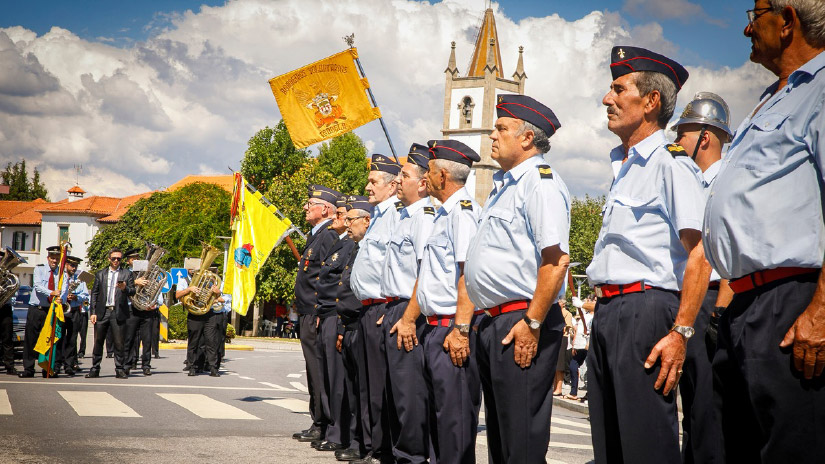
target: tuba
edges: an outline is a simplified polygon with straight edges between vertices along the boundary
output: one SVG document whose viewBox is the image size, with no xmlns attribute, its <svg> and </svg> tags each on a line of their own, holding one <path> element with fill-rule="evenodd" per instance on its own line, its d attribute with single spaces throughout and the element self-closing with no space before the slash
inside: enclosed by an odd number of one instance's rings
<svg viewBox="0 0 825 464">
<path fill-rule="evenodd" d="M 216 248 L 208 244 L 204 244 L 200 259 L 201 263 L 200 267 L 191 280 L 190 285 L 199 288 L 196 292 L 188 293 L 181 298 L 182 305 L 191 313 L 195 315 L 203 315 L 210 311 L 213 304 L 220 295 L 214 293 L 211 289 L 213 285 L 221 286 L 221 278 L 216 274 L 208 270 L 214 260 L 221 252 Z"/>
<path fill-rule="evenodd" d="M 5 247 L 5 252 L 0 262 L 0 305 L 5 304 L 10 298 L 16 294 L 20 284 L 18 277 L 10 271 L 18 265 L 27 261 L 21 256 L 9 247 Z"/>
<path fill-rule="evenodd" d="M 137 309 L 143 311 L 148 311 L 152 310 L 160 292 L 166 283 L 166 272 L 156 264 L 162 256 L 168 252 L 164 249 L 147 241 L 147 252 L 146 259 L 148 263 L 147 271 L 141 271 L 137 277 L 147 279 L 148 283 L 137 290 L 136 294 L 131 297 L 132 305 Z"/>
</svg>

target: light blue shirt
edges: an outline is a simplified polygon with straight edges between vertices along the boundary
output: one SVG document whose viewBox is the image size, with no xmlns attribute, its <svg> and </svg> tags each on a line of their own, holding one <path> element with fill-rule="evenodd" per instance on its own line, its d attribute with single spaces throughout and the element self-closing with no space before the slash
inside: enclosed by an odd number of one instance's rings
<svg viewBox="0 0 825 464">
<path fill-rule="evenodd" d="M 710 187 L 714 181 L 718 174 L 722 164 L 722 160 L 720 159 L 715 162 L 704 171 L 703 174 L 704 187 L 706 196 L 706 201 L 710 192 Z M 712 282 L 716 282 L 721 280 L 721 277 L 714 268 L 711 273 L 710 280 Z"/>
<path fill-rule="evenodd" d="M 354 295 L 361 300 L 382 298 L 381 287 L 381 280 L 383 267 L 386 256 L 388 243 L 395 231 L 399 216 L 399 208 L 395 204 L 402 205 L 395 195 L 374 206 L 369 226 L 364 237 L 359 243 L 359 249 L 354 262 L 351 275 L 351 285 Z"/>
<path fill-rule="evenodd" d="M 787 85 L 774 94 L 778 87 L 778 82 L 769 87 L 760 100 L 761 107 L 756 114 L 745 119 L 736 131 L 717 178 L 711 188 L 704 218 L 703 240 L 706 256 L 712 266 L 724 278 L 735 279 L 757 271 L 781 267 L 821 268 L 825 254 L 825 223 L 823 219 L 823 193 L 821 184 L 825 179 L 825 74 L 825 51 L 790 74 Z"/>
<path fill-rule="evenodd" d="M 419 263 L 423 256 L 426 242 L 432 232 L 435 215 L 435 211 L 429 197 L 419 200 L 401 210 L 397 227 L 388 244 L 386 258 L 384 264 L 381 285 L 382 296 L 387 297 L 411 298 L 415 283 L 418 276 Z"/>
<path fill-rule="evenodd" d="M 439 315 L 452 315 L 456 313 L 457 295 L 457 286 L 459 278 L 459 263 L 465 262 L 470 244 L 476 235 L 481 209 L 464 186 L 448 198 L 439 209 L 436 215 L 432 233 L 426 244 L 418 279 L 416 298 L 424 316 Z"/>
<path fill-rule="evenodd" d="M 596 242 L 593 259 L 587 269 L 587 275 L 592 285 L 607 284 L 626 284 L 644 280 L 647 285 L 675 291 L 681 290 L 688 254 L 680 240 L 679 231 L 687 229 L 701 230 L 704 201 L 700 168 L 687 156 L 673 156 L 665 147 L 667 141 L 663 130 L 659 130 L 629 149 L 627 161 L 623 163 L 624 153 L 622 146 L 615 147 L 610 154 L 614 178 L 603 212 L 603 224 Z"/>
<path fill-rule="evenodd" d="M 77 297 L 72 301 L 67 301 L 68 293 L 68 282 L 64 292 L 63 301 L 66 306 L 64 306 L 64 311 L 68 313 L 76 309 L 82 308 L 83 304 L 89 300 L 89 292 L 86 284 L 82 281 L 78 281 L 79 283 L 72 293 Z M 70 281 L 78 278 L 79 273 L 77 273 L 73 276 L 66 275 L 66 278 Z M 68 306 L 69 311 L 65 311 Z"/>
<path fill-rule="evenodd" d="M 549 169 L 542 155 L 535 155 L 506 172 L 500 170 L 493 175 L 494 186 L 483 209 L 477 234 L 468 251 L 468 257 L 465 266 L 465 281 L 470 299 L 478 308 L 489 308 L 511 301 L 532 299 L 537 283 L 537 275 L 543 249 L 557 245 L 567 254 L 569 250 L 570 199 L 566 185 L 556 172 L 546 172 L 544 179 L 539 171 L 539 166 Z"/>
<path fill-rule="evenodd" d="M 28 305 L 49 307 L 49 296 L 51 292 L 48 287 L 49 281 L 49 272 L 53 273 L 54 277 L 54 285 L 56 290 L 59 282 L 59 269 L 56 265 L 54 271 L 50 271 L 48 265 L 39 265 L 34 268 L 33 277 L 33 290 L 30 295 Z M 67 283 L 68 279 L 64 279 L 61 295 L 67 290 Z"/>
</svg>

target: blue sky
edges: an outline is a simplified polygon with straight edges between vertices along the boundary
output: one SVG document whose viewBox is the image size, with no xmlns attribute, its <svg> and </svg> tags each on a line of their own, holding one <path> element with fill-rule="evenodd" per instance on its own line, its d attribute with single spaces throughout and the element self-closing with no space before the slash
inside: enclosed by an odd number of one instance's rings
<svg viewBox="0 0 825 464">
<path fill-rule="evenodd" d="M 752 7 L 753 2 L 746 0 L 555 0 L 504 0 L 497 2 L 504 14 L 516 21 L 529 17 L 541 17 L 556 14 L 569 21 L 577 20 L 593 11 L 619 12 L 631 27 L 657 21 L 663 28 L 665 37 L 679 46 L 680 59 L 687 65 L 700 65 L 712 68 L 741 65 L 748 57 L 750 43 L 742 34 L 746 19 L 745 10 Z M 169 26 L 172 18 L 187 10 L 198 12 L 202 5 L 223 6 L 225 1 L 145 0 L 124 2 L 105 0 L 43 0 L 21 1 L 4 0 L 0 22 L 0 27 L 23 26 L 41 35 L 49 31 L 52 26 L 60 26 L 91 42 L 97 40 L 123 47 L 131 46 L 135 41 L 141 41 Z M 469 5 L 477 5 L 480 12 L 485 8 L 486 0 L 466 0 Z M 696 6 L 684 7 L 688 3 L 700 7 L 702 12 L 690 14 Z M 658 5 L 656 12 L 651 10 L 648 5 Z"/>
<path fill-rule="evenodd" d="M 123 2 L 109 0 L 39 1 L 0 1 L 0 165 L 24 159 L 39 170 L 54 199 L 61 199 L 73 184 L 75 163 L 84 165 L 80 185 L 91 194 L 122 196 L 164 187 L 189 174 L 225 174 L 227 165 L 238 169 L 250 136 L 263 127 L 275 125 L 281 117 L 267 80 L 343 49 L 342 36 L 356 31 L 356 45 L 397 151 L 402 151 L 411 144 L 441 137 L 444 109 L 444 73 L 453 40 L 460 73 L 466 70 L 486 0 L 237 0 L 231 1 L 143 0 Z M 617 140 L 607 129 L 602 98 L 610 82 L 608 59 L 613 45 L 639 45 L 665 54 L 687 66 L 692 75 L 678 97 L 677 112 L 699 91 L 718 92 L 729 104 L 735 128 L 774 76 L 748 61 L 750 41 L 741 35 L 752 0 L 503 0 L 495 6 L 504 75 L 513 74 L 520 46 L 524 46 L 526 93 L 551 107 L 562 122 L 549 156 L 553 170 L 563 177 L 573 195 L 602 194 L 610 188 L 611 172 L 606 157 Z M 378 122 L 355 129 L 370 153 L 389 154 L 389 147 Z"/>
</svg>

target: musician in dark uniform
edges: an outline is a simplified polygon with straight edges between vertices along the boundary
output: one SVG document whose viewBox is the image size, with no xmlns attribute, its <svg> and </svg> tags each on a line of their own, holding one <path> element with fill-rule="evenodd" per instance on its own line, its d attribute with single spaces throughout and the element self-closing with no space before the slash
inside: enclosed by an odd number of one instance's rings
<svg viewBox="0 0 825 464">
<path fill-rule="evenodd" d="M 369 428 L 369 399 L 366 389 L 360 387 L 367 382 L 367 368 L 365 362 L 363 341 L 361 337 L 360 322 L 364 308 L 360 301 L 353 293 L 350 280 L 352 268 L 358 249 L 358 244 L 363 238 L 370 223 L 370 212 L 373 208 L 366 196 L 349 196 L 346 200 L 346 204 L 344 221 L 349 238 L 354 242 L 349 254 L 337 288 L 338 338 L 337 348 L 341 352 L 345 371 L 345 401 L 347 405 L 350 441 L 349 447 L 335 452 L 336 459 L 343 461 L 351 461 L 360 459 L 370 447 L 369 437 L 363 431 Z"/>
<path fill-rule="evenodd" d="M 151 326 L 155 320 L 154 316 L 161 300 L 160 294 L 149 310 L 141 310 L 134 306 L 131 300 L 129 301 L 130 315 L 125 327 L 125 343 L 127 355 L 126 366 L 127 375 L 131 369 L 135 369 L 139 358 L 141 362 L 141 369 L 145 376 L 151 375 Z M 131 270 L 134 260 L 139 257 L 139 252 L 136 248 L 126 253 L 128 265 L 133 274 L 137 294 L 147 284 L 148 280 L 142 277 L 137 277 L 138 273 Z M 138 353 L 142 344 L 142 355 Z"/>
<path fill-rule="evenodd" d="M 4 367 L 7 375 L 17 375 L 18 373 L 14 366 L 13 321 L 13 306 L 11 302 L 14 294 L 0 308 L 0 340 Z M 0 260 L 5 256 L 5 251 L 0 250 Z"/>
<path fill-rule="evenodd" d="M 323 441 L 313 442 L 313 447 L 320 451 L 336 451 L 346 448 L 350 443 L 350 412 L 345 397 L 344 381 L 345 375 L 342 354 L 337 346 L 338 338 L 338 288 L 342 280 L 341 276 L 348 264 L 347 260 L 355 243 L 349 238 L 345 222 L 346 210 L 346 198 L 342 195 L 336 202 L 336 215 L 330 227 L 339 235 L 336 240 L 325 254 L 322 260 L 316 286 L 318 297 L 316 308 L 319 320 L 318 331 L 318 346 L 322 361 L 325 388 L 322 392 L 322 404 L 328 405 L 328 415 L 329 421 Z"/>
<path fill-rule="evenodd" d="M 29 378 L 34 376 L 35 363 L 38 357 L 38 353 L 34 349 L 46 318 L 52 298 L 60 296 L 61 292 L 56 290 L 59 280 L 58 262 L 60 258 L 60 246 L 52 246 L 47 248 L 47 265 L 39 265 L 35 267 L 33 278 L 33 288 L 29 301 L 29 309 L 26 322 L 23 356 L 23 371 L 18 374 L 20 378 Z M 64 285 L 68 284 L 64 280 Z"/>
<path fill-rule="evenodd" d="M 131 272 L 120 267 L 124 256 L 121 250 L 114 248 L 109 253 L 109 266 L 100 270 L 96 274 L 91 296 L 91 314 L 90 319 L 95 328 L 95 341 L 93 351 L 93 364 L 85 378 L 95 378 L 99 376 L 106 334 L 111 330 L 114 347 L 114 355 L 116 378 L 123 379 L 128 377 L 125 370 L 126 356 L 124 338 L 124 328 L 129 315 L 128 298 L 135 294 L 134 281 Z"/>
<path fill-rule="evenodd" d="M 187 355 L 185 371 L 188 371 L 188 376 L 195 376 L 208 366 L 210 370 L 210 377 L 220 377 L 218 369 L 219 364 L 217 344 L 215 343 L 219 330 L 219 314 L 208 308 L 205 314 L 197 314 L 187 311 Z M 176 299 L 180 300 L 187 294 L 200 292 L 200 287 L 190 286 L 187 278 L 181 277 L 178 282 L 178 290 L 176 290 Z M 222 293 L 219 285 L 213 285 L 209 290 L 218 295 Z M 215 303 L 223 301 L 219 296 Z M 204 361 L 200 360 L 201 356 L 205 356 Z"/>
<path fill-rule="evenodd" d="M 331 419 L 325 414 L 329 407 L 324 405 L 324 391 L 323 359 L 319 350 L 318 335 L 319 320 L 316 307 L 318 300 L 317 284 L 322 261 L 331 247 L 337 240 L 339 235 L 331 226 L 332 219 L 337 215 L 335 204 L 340 196 L 339 192 L 320 185 L 309 185 L 308 199 L 303 208 L 306 220 L 312 227 L 303 254 L 299 263 L 295 286 L 296 306 L 300 316 L 300 341 L 306 365 L 307 383 L 310 396 L 310 413 L 313 423 L 310 428 L 293 434 L 293 438 L 306 442 L 310 442 L 324 439 L 327 425 Z"/>
<path fill-rule="evenodd" d="M 81 309 L 89 299 L 89 293 L 86 284 L 78 278 L 77 267 L 82 260 L 73 256 L 67 256 L 65 268 L 68 290 L 63 303 L 64 318 L 63 333 L 60 342 L 61 357 L 57 360 L 62 362 L 65 374 L 71 377 L 75 375 L 77 363 L 77 337 L 80 330 L 87 329 L 82 325 L 83 319 Z"/>
</svg>

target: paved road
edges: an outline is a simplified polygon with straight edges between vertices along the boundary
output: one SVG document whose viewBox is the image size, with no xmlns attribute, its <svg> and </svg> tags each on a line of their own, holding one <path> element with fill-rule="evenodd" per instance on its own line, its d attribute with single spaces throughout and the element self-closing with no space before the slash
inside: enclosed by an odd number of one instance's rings
<svg viewBox="0 0 825 464">
<path fill-rule="evenodd" d="M 336 462 L 331 454 L 318 452 L 290 438 L 292 433 L 309 425 L 303 358 L 296 344 L 253 342 L 255 351 L 229 351 L 219 379 L 204 375 L 189 377 L 181 371 L 185 354 L 184 350 L 161 350 L 162 359 L 152 359 L 154 376 L 146 377 L 139 373 L 125 380 L 115 379 L 112 359 L 105 359 L 101 377 L 94 379 L 60 377 L 56 379 L 20 379 L 0 375 L 0 463 L 102 462 L 155 463 L 159 461 L 181 463 L 226 460 L 242 463 L 280 462 L 301 463 Z M 554 417 L 548 461 L 554 463 L 585 463 L 592 460 L 588 422 L 583 415 L 557 408 Z M 482 429 L 478 441 L 478 463 L 486 463 L 486 436 Z M 86 358 L 81 368 L 90 364 L 91 360 Z"/>
</svg>

